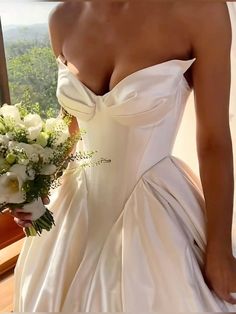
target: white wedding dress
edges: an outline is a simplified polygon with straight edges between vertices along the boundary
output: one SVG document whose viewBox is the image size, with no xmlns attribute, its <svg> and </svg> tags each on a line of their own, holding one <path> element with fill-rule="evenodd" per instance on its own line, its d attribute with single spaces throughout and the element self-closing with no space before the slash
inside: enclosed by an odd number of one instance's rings
<svg viewBox="0 0 236 314">
<path fill-rule="evenodd" d="M 80 127 L 87 132 L 78 144 L 78 150 L 97 150 L 96 159 L 102 157 L 111 159 L 111 163 L 105 163 L 98 166 L 80 168 L 78 162 L 71 163 L 63 179 L 63 184 L 54 191 L 49 208 L 54 214 L 56 225 L 50 232 L 43 232 L 41 237 L 26 238 L 15 269 L 15 281 L 14 312 L 139 312 L 164 311 L 187 312 L 236 312 L 236 306 L 222 300 L 206 285 L 202 274 L 204 253 L 206 244 L 206 220 L 202 188 L 199 180 L 192 170 L 180 159 L 172 155 L 172 150 L 181 121 L 186 103 L 191 90 L 183 74 L 195 60 L 171 60 L 139 70 L 128 76 L 119 83 L 109 92 L 102 96 L 96 95 L 73 74 L 62 61 L 57 58 L 59 68 L 57 96 L 60 103 L 69 113 L 77 117 Z"/>
</svg>

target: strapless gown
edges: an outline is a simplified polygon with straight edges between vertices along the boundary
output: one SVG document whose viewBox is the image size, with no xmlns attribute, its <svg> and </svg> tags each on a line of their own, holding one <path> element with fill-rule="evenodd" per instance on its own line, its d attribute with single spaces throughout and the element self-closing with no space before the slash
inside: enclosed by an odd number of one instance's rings
<svg viewBox="0 0 236 314">
<path fill-rule="evenodd" d="M 139 311 L 212 312 L 236 312 L 236 306 L 221 299 L 207 286 L 202 275 L 204 255 L 206 244 L 206 219 L 202 187 L 199 179 L 183 160 L 172 155 L 172 150 L 187 100 L 191 90 L 183 74 L 196 59 L 184 60 L 174 59 L 139 70 L 126 77 L 109 92 L 101 96 L 95 94 L 72 73 L 58 57 L 58 76 L 57 95 L 59 103 L 71 114 L 77 118 L 80 128 L 86 131 L 76 149 L 85 151 L 98 150 L 94 157 L 111 159 L 111 163 L 106 163 L 96 166 L 81 168 L 78 162 L 72 162 L 63 177 L 62 185 L 53 191 L 49 208 L 54 214 L 56 225 L 50 232 L 43 232 L 41 237 L 26 238 L 14 272 L 15 285 L 14 312 L 135 312 Z"/>
</svg>

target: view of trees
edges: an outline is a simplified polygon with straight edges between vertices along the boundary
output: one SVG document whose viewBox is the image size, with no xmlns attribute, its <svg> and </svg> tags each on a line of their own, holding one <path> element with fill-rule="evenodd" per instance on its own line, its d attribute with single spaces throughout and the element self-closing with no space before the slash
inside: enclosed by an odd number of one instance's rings
<svg viewBox="0 0 236 314">
<path fill-rule="evenodd" d="M 47 112 L 48 110 L 56 115 L 59 110 L 59 105 L 56 96 L 57 74 L 57 65 L 50 44 L 46 25 L 40 25 L 42 24 L 25 27 L 18 27 L 16 26 L 5 31 L 4 36 L 8 73 L 12 105 L 21 101 L 28 105 L 38 103 L 43 111 Z"/>
</svg>

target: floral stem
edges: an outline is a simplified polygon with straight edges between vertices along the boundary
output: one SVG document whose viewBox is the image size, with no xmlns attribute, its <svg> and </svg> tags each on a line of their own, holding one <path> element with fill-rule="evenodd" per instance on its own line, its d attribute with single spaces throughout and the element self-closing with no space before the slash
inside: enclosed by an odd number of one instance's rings
<svg viewBox="0 0 236 314">
<path fill-rule="evenodd" d="M 38 219 L 36 221 L 32 221 L 32 226 L 28 227 L 27 226 L 24 230 L 27 237 L 32 236 L 36 236 L 38 233 L 39 237 L 42 233 L 42 229 L 43 231 L 44 229 L 48 231 L 53 227 L 51 226 L 56 224 L 55 223 L 53 217 L 53 213 L 46 208 L 46 210 L 44 214 Z"/>
</svg>

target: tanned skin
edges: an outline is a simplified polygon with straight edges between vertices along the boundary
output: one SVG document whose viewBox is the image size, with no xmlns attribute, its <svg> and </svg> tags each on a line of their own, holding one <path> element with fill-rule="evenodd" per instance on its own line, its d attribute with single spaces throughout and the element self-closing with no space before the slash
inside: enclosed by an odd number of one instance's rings
<svg viewBox="0 0 236 314">
<path fill-rule="evenodd" d="M 50 15 L 49 28 L 52 47 L 55 57 L 64 56 L 67 61 L 67 66 L 88 88 L 98 95 L 102 95 L 109 91 L 124 78 L 137 70 L 170 60 L 175 59 L 187 60 L 196 57 L 195 61 L 188 71 L 184 74 L 189 84 L 193 89 L 195 100 L 197 131 L 196 136 L 200 175 L 206 204 L 207 218 L 207 245 L 205 259 L 204 278 L 209 287 L 222 299 L 236 305 L 236 300 L 228 293 L 236 291 L 236 261 L 232 253 L 231 231 L 232 223 L 234 182 L 233 171 L 233 157 L 229 118 L 230 72 L 230 54 L 232 35 L 228 10 L 225 2 L 183 1 L 171 1 L 103 0 L 83 1 L 69 0 L 57 6 Z M 14 214 L 16 223 L 23 227 L 31 218 L 24 213 L 20 213 L 20 209 Z M 70 129 L 72 133 L 79 127 L 75 118 Z"/>
</svg>

